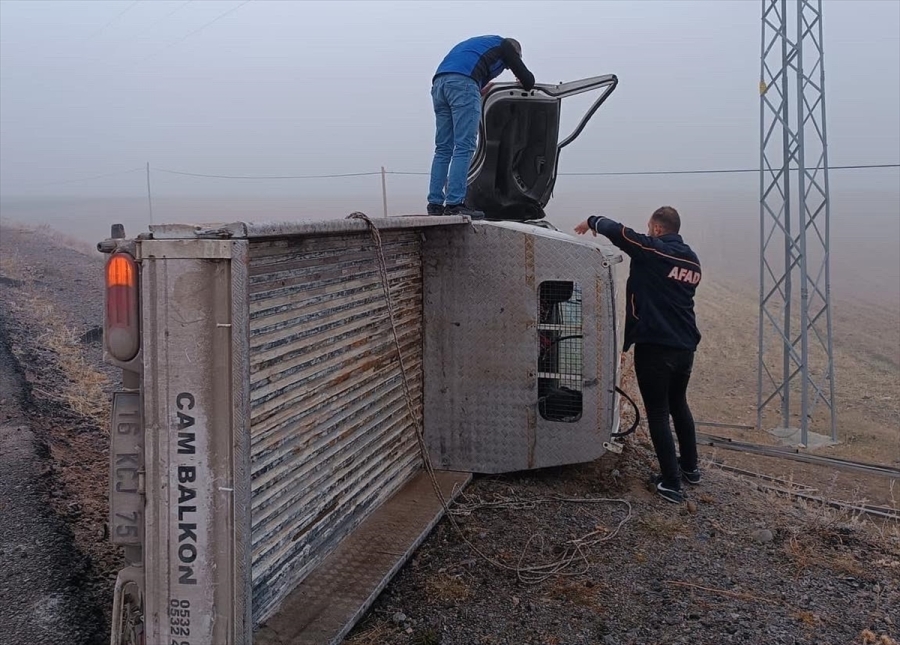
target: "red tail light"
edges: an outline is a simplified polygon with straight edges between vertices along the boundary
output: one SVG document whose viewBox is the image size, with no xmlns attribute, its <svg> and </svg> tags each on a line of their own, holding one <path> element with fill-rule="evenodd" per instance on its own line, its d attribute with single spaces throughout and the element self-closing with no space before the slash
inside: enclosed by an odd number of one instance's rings
<svg viewBox="0 0 900 645">
<path fill-rule="evenodd" d="M 122 252 L 112 253 L 106 265 L 106 323 L 104 333 L 108 352 L 117 360 L 128 361 L 135 357 L 139 349 L 140 339 L 138 312 L 138 276 L 137 263 L 129 254 Z"/>
</svg>

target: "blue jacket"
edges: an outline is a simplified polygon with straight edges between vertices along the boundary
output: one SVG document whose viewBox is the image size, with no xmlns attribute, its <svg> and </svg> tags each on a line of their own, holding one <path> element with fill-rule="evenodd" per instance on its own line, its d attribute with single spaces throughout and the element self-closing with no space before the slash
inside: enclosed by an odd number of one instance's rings
<svg viewBox="0 0 900 645">
<path fill-rule="evenodd" d="M 494 35 L 472 37 L 456 45 L 443 60 L 437 69 L 434 78 L 442 74 L 453 73 L 465 75 L 474 79 L 482 89 L 492 80 L 498 76 L 506 69 L 510 69 L 522 84 L 524 89 L 529 90 L 533 88 L 535 83 L 533 74 L 526 68 L 514 46 L 508 39 Z"/>
<path fill-rule="evenodd" d="M 702 275 L 698 257 L 678 234 L 668 234 L 656 237 L 640 234 L 619 223 L 604 217 L 590 217 L 588 225 L 599 234 L 603 235 L 632 259 L 626 287 L 626 313 L 623 351 L 627 351 L 634 344 L 652 344 L 694 351 L 700 343 L 701 335 L 696 324 L 694 308 L 694 296 Z"/>
</svg>

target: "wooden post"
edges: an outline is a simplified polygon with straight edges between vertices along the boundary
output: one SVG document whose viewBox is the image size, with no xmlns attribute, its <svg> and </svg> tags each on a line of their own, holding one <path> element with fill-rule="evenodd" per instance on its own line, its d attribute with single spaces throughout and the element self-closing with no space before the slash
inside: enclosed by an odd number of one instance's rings
<svg viewBox="0 0 900 645">
<path fill-rule="evenodd" d="M 382 191 L 383 201 L 383 214 L 386 219 L 388 216 L 387 198 L 386 185 L 386 173 L 385 168 L 383 165 L 381 168 Z"/>
<path fill-rule="evenodd" d="M 152 226 L 153 222 L 152 199 L 151 193 L 150 174 L 150 165 L 148 161 L 146 164 L 146 175 L 148 196 L 149 216 L 149 222 Z"/>
</svg>

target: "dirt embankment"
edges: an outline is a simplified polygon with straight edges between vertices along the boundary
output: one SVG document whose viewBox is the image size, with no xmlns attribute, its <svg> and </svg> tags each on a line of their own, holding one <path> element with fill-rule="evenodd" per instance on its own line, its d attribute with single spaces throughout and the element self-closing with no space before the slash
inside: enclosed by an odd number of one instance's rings
<svg viewBox="0 0 900 645">
<path fill-rule="evenodd" d="M 3 593 L 9 597 L 0 599 L 0 642 L 93 644 L 108 641 L 108 622 L 114 576 L 121 563 L 118 551 L 110 545 L 106 534 L 108 451 L 106 416 L 115 373 L 102 367 L 99 328 L 102 312 L 102 266 L 99 255 L 48 230 L 31 231 L 4 226 L 0 232 L 0 343 L 6 351 L 2 367 L 5 391 L 2 397 L 4 437 L 0 483 L 4 535 L 0 571 Z"/>
<path fill-rule="evenodd" d="M 9 349 L 2 330 L 9 322 L 0 311 L 0 489 L 0 638 L 0 642 L 10 645 L 54 645 L 58 643 L 99 643 L 105 635 L 102 629 L 102 618 L 89 584 L 91 563 L 75 546 L 71 528 L 47 504 L 54 488 L 52 478 L 53 469 L 47 442 L 38 438 L 32 430 L 34 416 L 24 411 L 31 408 L 22 372 Z"/>
</svg>

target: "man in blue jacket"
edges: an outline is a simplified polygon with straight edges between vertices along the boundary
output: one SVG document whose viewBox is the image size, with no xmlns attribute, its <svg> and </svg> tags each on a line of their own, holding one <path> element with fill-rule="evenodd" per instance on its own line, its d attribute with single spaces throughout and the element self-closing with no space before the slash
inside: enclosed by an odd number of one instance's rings
<svg viewBox="0 0 900 645">
<path fill-rule="evenodd" d="M 489 88 L 489 83 L 506 69 L 510 69 L 524 89 L 531 90 L 535 83 L 533 75 L 521 60 L 521 45 L 515 40 L 494 35 L 485 35 L 468 39 L 455 46 L 447 55 L 436 70 L 431 91 L 436 121 L 435 151 L 431 172 L 427 211 L 428 215 L 461 214 L 478 218 L 484 216 L 464 206 L 468 170 L 476 148 L 476 141 L 481 115 L 481 97 Z"/>
<path fill-rule="evenodd" d="M 694 422 L 686 398 L 695 352 L 701 338 L 695 319 L 694 296 L 702 274 L 698 257 L 680 236 L 680 216 L 674 208 L 665 206 L 655 210 L 648 223 L 648 235 L 643 235 L 606 217 L 592 217 L 575 227 L 576 233 L 583 234 L 590 230 L 606 237 L 632 259 L 626 287 L 626 314 L 623 352 L 634 346 L 634 369 L 646 411 L 649 430 L 661 471 L 653 480 L 657 493 L 665 499 L 675 503 L 683 501 L 681 479 L 695 486 L 701 482 L 698 460 Z M 681 455 L 678 459 L 669 424 L 671 414 Z"/>
</svg>

